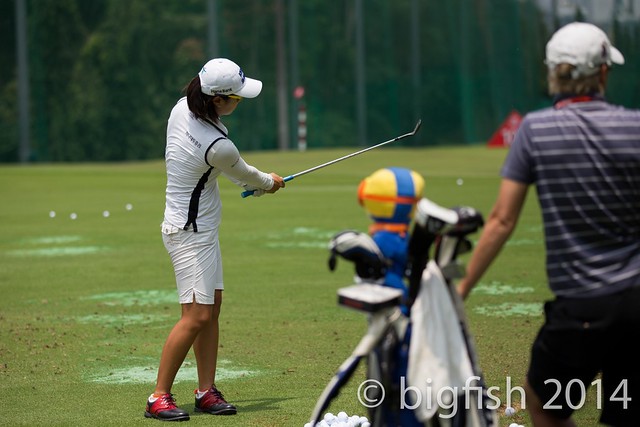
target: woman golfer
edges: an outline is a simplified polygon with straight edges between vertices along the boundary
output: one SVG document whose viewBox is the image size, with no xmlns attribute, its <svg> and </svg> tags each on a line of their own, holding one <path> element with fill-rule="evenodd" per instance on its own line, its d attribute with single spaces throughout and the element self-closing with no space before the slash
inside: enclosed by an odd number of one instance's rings
<svg viewBox="0 0 640 427">
<path fill-rule="evenodd" d="M 172 110 L 168 122 L 165 156 L 167 179 L 164 219 L 161 227 L 163 240 L 173 264 L 182 312 L 181 317 L 169 334 L 162 350 L 155 389 L 147 401 L 145 417 L 177 421 L 189 420 L 189 414 L 176 406 L 171 390 L 175 377 L 189 350 L 192 346 L 197 363 L 198 387 L 195 391 L 195 411 L 219 415 L 236 414 L 236 408 L 227 402 L 215 385 L 215 378 L 219 337 L 219 316 L 222 299 L 223 281 L 218 232 L 221 220 L 221 205 L 217 177 L 222 174 L 246 190 L 254 190 L 254 197 L 275 192 L 286 185 L 281 177 L 274 173 L 265 173 L 246 163 L 240 155 L 220 118 L 233 113 L 242 98 L 255 98 L 262 89 L 262 81 L 248 78 L 237 64 L 223 57 L 208 61 L 186 88 L 186 96 L 180 99 Z"/>
</svg>

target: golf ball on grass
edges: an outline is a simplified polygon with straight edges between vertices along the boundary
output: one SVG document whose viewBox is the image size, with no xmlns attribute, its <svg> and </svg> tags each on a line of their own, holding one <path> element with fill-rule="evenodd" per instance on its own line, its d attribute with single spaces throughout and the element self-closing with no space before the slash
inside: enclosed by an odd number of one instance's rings
<svg viewBox="0 0 640 427">
<path fill-rule="evenodd" d="M 133 209 L 133 205 L 131 203 L 127 203 L 125 206 L 125 208 L 127 211 L 131 211 Z"/>
<path fill-rule="evenodd" d="M 456 183 L 458 186 L 462 186 L 464 182 L 462 178 L 458 178 L 456 181 Z"/>
<path fill-rule="evenodd" d="M 54 211 L 50 211 L 49 213 L 49 217 L 51 218 L 55 218 L 56 214 L 56 212 Z"/>
<path fill-rule="evenodd" d="M 104 210 L 106 211 L 103 211 L 103 217 L 108 218 L 110 216 L 110 212 L 108 210 Z"/>
<path fill-rule="evenodd" d="M 78 216 L 75 212 L 70 214 L 70 219 L 72 220 L 76 220 Z"/>
<path fill-rule="evenodd" d="M 310 423 L 305 424 L 304 427 L 371 427 L 371 425 L 366 417 L 355 415 L 356 414 L 349 416 L 346 412 L 342 411 L 335 415 L 329 412 L 324 415 L 323 419 L 314 425 Z"/>
<path fill-rule="evenodd" d="M 507 416 L 511 416 L 515 414 L 516 412 L 516 410 L 512 407 L 507 407 L 505 410 L 505 415 Z"/>
</svg>

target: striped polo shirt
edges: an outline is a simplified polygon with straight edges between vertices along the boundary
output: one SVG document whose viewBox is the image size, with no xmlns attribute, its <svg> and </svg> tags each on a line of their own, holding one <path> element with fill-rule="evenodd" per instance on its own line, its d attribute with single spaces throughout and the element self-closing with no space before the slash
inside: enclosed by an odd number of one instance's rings
<svg viewBox="0 0 640 427">
<path fill-rule="evenodd" d="M 577 297 L 594 297 L 613 293 L 640 284 L 640 111 L 627 109 L 609 104 L 602 98 L 570 98 L 559 102 L 553 107 L 530 113 L 524 117 L 501 171 L 502 177 L 527 184 L 535 184 L 544 222 L 547 274 L 550 288 L 556 296 Z"/>
</svg>

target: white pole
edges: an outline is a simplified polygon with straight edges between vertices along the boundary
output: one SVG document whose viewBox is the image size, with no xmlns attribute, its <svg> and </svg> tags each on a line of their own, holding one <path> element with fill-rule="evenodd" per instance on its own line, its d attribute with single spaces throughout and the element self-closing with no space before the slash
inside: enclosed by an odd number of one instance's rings
<svg viewBox="0 0 640 427">
<path fill-rule="evenodd" d="M 275 42 L 276 60 L 276 83 L 277 105 L 278 141 L 278 146 L 279 150 L 288 150 L 289 146 L 289 132 L 288 93 L 287 86 L 288 80 L 287 73 L 285 25 L 285 11 L 284 0 L 276 0 L 274 4 L 275 10 L 275 26 L 276 38 Z"/>
<path fill-rule="evenodd" d="M 298 151 L 305 151 L 307 147 L 307 124 L 306 126 L 307 116 L 306 109 L 302 101 L 299 102 L 298 117 Z"/>
</svg>

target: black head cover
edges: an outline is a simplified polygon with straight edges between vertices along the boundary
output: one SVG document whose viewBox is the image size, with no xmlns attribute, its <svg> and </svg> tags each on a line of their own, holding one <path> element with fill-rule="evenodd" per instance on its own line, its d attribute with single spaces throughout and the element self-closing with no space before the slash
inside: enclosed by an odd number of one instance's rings
<svg viewBox="0 0 640 427">
<path fill-rule="evenodd" d="M 384 277 L 388 263 L 377 245 L 369 235 L 364 233 L 352 230 L 346 230 L 336 234 L 329 242 L 330 257 L 328 263 L 330 271 L 335 270 L 337 263 L 337 255 L 347 260 L 354 262 L 357 276 L 363 279 L 378 279 Z"/>
<path fill-rule="evenodd" d="M 446 234 L 450 236 L 462 237 L 475 232 L 484 225 L 484 219 L 481 213 L 472 207 L 466 206 L 456 206 L 451 209 L 458 214 L 458 222 L 452 225 L 447 229 Z"/>
</svg>

